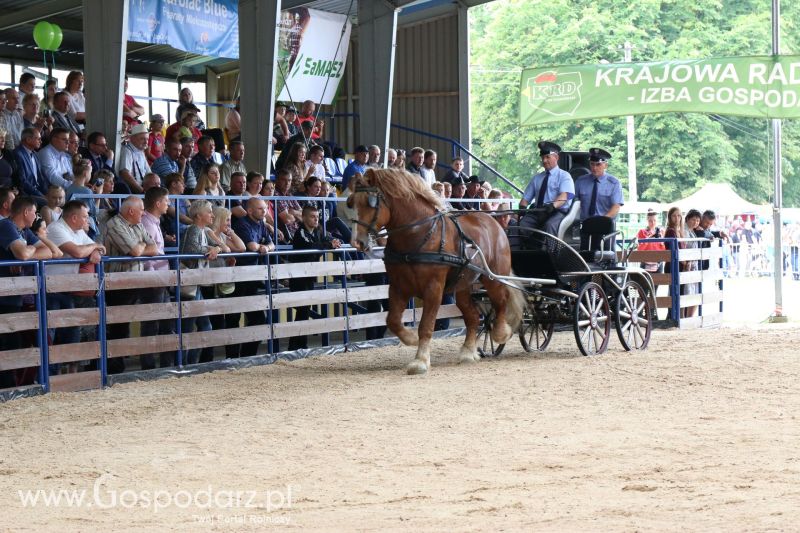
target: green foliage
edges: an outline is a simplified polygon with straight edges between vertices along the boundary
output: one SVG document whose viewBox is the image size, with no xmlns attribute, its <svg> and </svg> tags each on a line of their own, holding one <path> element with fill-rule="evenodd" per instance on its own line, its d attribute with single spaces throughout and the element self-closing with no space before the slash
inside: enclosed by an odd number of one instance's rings
<svg viewBox="0 0 800 533">
<path fill-rule="evenodd" d="M 628 186 L 626 123 L 624 117 L 549 124 L 533 128 L 518 126 L 518 83 L 522 67 L 623 61 L 621 45 L 627 40 L 634 44 L 633 61 L 771 54 L 771 4 L 769 0 L 740 0 L 735 2 L 719 0 L 553 0 L 544 3 L 525 0 L 497 0 L 471 10 L 472 139 L 479 154 L 523 189 L 539 166 L 536 143 L 544 138 L 556 141 L 566 150 L 586 150 L 592 146 L 605 147 L 615 155 L 608 169 Z M 768 120 L 693 114 L 666 114 L 635 117 L 638 199 L 669 202 L 689 194 L 708 182 L 730 182 L 743 197 L 760 204 L 772 199 L 771 132 Z M 800 206 L 800 123 L 784 120 L 783 141 L 783 196 L 785 206 Z M 800 50 L 800 3 L 782 2 L 782 53 L 787 54 Z"/>
</svg>

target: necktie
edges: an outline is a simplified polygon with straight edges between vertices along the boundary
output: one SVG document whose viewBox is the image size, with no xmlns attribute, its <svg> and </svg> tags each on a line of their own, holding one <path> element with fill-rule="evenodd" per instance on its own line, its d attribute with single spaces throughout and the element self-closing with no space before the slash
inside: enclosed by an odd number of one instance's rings
<svg viewBox="0 0 800 533">
<path fill-rule="evenodd" d="M 545 196 L 548 184 L 549 177 L 550 175 L 550 171 L 546 171 L 544 178 L 540 187 L 537 199 L 536 206 L 534 206 L 538 208 L 543 206 Z"/>
<path fill-rule="evenodd" d="M 592 193 L 589 208 L 589 216 L 593 216 L 597 215 L 597 210 L 596 203 L 598 190 L 598 186 L 599 180 L 595 179 L 593 185 Z"/>
</svg>

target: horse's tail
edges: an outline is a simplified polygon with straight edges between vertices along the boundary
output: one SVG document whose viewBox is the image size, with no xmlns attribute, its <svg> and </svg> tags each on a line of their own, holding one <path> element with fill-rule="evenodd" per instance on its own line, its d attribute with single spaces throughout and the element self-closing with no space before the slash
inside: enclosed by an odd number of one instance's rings
<svg viewBox="0 0 800 533">
<path fill-rule="evenodd" d="M 526 300 L 524 291 L 518 282 L 511 282 L 519 289 L 506 286 L 506 290 L 509 296 L 506 311 L 506 323 L 511 327 L 512 332 L 516 332 L 523 318 L 524 310 L 527 303 Z M 510 275 L 514 276 L 513 270 Z"/>
</svg>

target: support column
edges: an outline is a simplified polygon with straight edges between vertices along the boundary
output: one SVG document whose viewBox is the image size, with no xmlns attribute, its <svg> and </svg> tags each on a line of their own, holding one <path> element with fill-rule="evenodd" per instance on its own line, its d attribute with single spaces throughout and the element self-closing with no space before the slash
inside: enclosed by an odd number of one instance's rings
<svg viewBox="0 0 800 533">
<path fill-rule="evenodd" d="M 245 164 L 248 169 L 261 172 L 268 177 L 273 147 L 271 143 L 275 100 L 276 56 L 278 44 L 281 0 L 239 0 L 240 74 L 240 100 L 242 124 L 242 139 L 246 145 Z"/>
<path fill-rule="evenodd" d="M 463 4 L 459 3 L 458 8 L 457 32 L 458 46 L 458 85 L 459 133 L 459 142 L 468 149 L 472 150 L 471 139 L 470 90 L 469 67 L 470 52 L 468 7 Z M 471 175 L 471 159 L 463 153 L 464 160 L 464 171 L 467 175 Z"/>
<path fill-rule="evenodd" d="M 387 2 L 367 2 L 363 1 L 358 3 L 358 52 L 359 78 L 358 82 L 359 108 L 359 137 L 356 142 L 360 144 L 375 144 L 381 147 L 384 160 L 388 149 L 391 116 L 397 21 L 398 10 L 394 8 Z"/>
<path fill-rule="evenodd" d="M 87 22 L 83 35 L 84 43 L 84 68 L 86 97 L 86 132 L 98 131 L 103 132 L 109 146 L 117 155 L 121 146 L 120 132 L 122 125 L 122 108 L 128 35 L 128 12 L 129 2 L 125 0 L 83 0 L 83 20 Z M 95 30 L 102 27 L 102 31 Z"/>
</svg>

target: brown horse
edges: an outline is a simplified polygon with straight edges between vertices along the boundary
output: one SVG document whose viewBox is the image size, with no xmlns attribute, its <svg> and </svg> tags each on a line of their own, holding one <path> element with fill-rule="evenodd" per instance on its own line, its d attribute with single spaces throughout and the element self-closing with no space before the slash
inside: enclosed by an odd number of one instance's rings
<svg viewBox="0 0 800 533">
<path fill-rule="evenodd" d="M 351 182 L 352 193 L 347 204 L 356 212 L 351 244 L 358 250 L 368 250 L 371 235 L 375 236 L 383 227 L 389 232 L 384 259 L 389 283 L 389 308 L 386 325 L 404 344 L 418 346 L 416 358 L 407 368 L 409 374 L 424 374 L 430 366 L 430 343 L 437 313 L 445 291 L 455 293 L 456 304 L 461 312 L 466 326 L 466 338 L 460 352 L 460 362 L 477 362 L 476 337 L 481 317 L 472 299 L 473 285 L 479 278 L 491 301 L 495 319 L 490 333 L 496 343 L 505 343 L 517 329 L 522 317 L 524 298 L 522 293 L 470 268 L 484 266 L 477 258 L 482 251 L 489 269 L 496 275 L 511 275 L 511 262 L 509 242 L 501 226 L 490 215 L 478 211 L 465 214 L 449 214 L 445 212 L 439 198 L 418 176 L 396 169 L 377 170 L 369 169 L 364 176 L 357 175 Z M 417 334 L 404 326 L 402 316 L 411 297 L 423 299 L 423 312 Z"/>
</svg>

